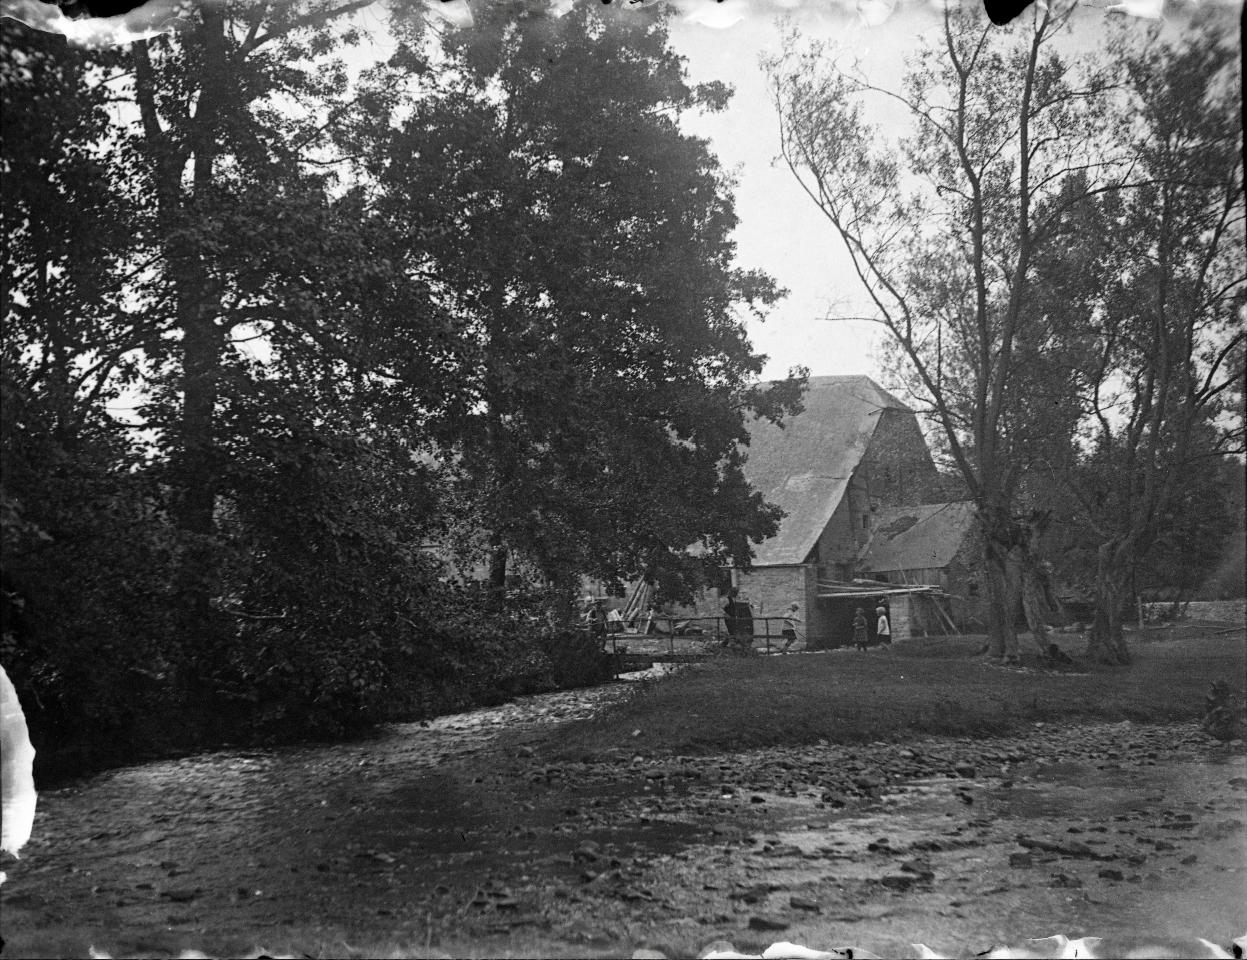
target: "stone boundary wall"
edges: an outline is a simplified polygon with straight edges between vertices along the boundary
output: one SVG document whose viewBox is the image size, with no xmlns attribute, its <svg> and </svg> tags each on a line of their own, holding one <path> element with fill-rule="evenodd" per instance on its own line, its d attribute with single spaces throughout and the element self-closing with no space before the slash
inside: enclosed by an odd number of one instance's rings
<svg viewBox="0 0 1247 960">
<path fill-rule="evenodd" d="M 1247 621 L 1247 599 L 1221 601 L 1193 601 L 1186 605 L 1184 619 L 1189 620 L 1216 620 L 1232 622 L 1240 622 Z M 1149 620 L 1158 619 L 1173 605 L 1169 603 L 1148 603 L 1143 605 L 1145 618 Z"/>
</svg>

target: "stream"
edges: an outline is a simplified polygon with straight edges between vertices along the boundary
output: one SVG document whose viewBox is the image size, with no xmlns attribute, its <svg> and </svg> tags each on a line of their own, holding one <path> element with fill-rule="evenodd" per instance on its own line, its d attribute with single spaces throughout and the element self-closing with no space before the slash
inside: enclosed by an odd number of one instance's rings
<svg viewBox="0 0 1247 960">
<path fill-rule="evenodd" d="M 616 684 L 540 696 L 421 723 L 389 726 L 367 741 L 223 752 L 120 769 L 41 793 L 32 839 L 0 888 L 8 956 L 81 956 L 91 947 L 114 956 L 168 956 L 189 948 L 227 957 L 270 951 L 294 955 L 631 956 L 639 947 L 674 956 L 695 956 L 713 942 L 754 953 L 779 940 L 885 956 L 914 956 L 913 943 L 961 956 L 1053 935 L 1104 937 L 1108 955 L 1199 956 L 1199 937 L 1225 946 L 1247 930 L 1247 764 L 1242 744 L 1218 745 L 1190 725 L 1093 724 L 1035 728 L 1025 737 L 990 742 L 941 738 L 894 744 L 806 746 L 719 756 L 641 756 L 624 747 L 600 757 L 552 761 L 541 748 L 563 723 L 589 717 L 632 688 Z"/>
</svg>

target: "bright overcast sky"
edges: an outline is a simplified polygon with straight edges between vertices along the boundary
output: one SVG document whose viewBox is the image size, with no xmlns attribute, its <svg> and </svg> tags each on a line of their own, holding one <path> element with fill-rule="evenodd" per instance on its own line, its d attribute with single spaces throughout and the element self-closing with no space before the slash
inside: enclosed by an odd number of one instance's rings
<svg viewBox="0 0 1247 960">
<path fill-rule="evenodd" d="M 792 365 L 805 364 L 814 375 L 853 374 L 879 375 L 879 328 L 867 321 L 826 322 L 818 318 L 833 314 L 862 314 L 866 309 L 860 287 L 831 228 L 782 162 L 771 163 L 778 153 L 778 124 L 758 58 L 765 51 L 777 51 L 780 33 L 775 15 L 749 15 L 733 26 L 718 29 L 682 18 L 672 24 L 673 46 L 687 58 L 691 78 L 696 81 L 723 80 L 737 91 L 728 108 L 720 114 L 688 118 L 686 130 L 708 138 L 726 168 L 737 170 L 738 256 L 740 265 L 763 269 L 791 292 L 764 323 L 753 323 L 749 331 L 756 348 L 770 357 L 764 375 L 769 379 L 783 376 Z M 859 15 L 827 1 L 819 12 L 804 9 L 791 15 L 803 35 L 834 38 L 861 57 L 861 67 L 872 82 L 899 90 L 905 57 L 917 47 L 922 37 L 940 29 L 940 15 L 931 4 L 902 5 L 880 26 L 866 26 Z M 1105 18 L 1118 16 L 1089 6 L 1076 16 L 1067 52 L 1094 50 L 1105 33 Z M 876 119 L 889 133 L 903 132 L 904 116 L 899 108 L 877 112 Z M 1187 19 L 1170 16 L 1165 26 L 1176 31 Z M 1142 32 L 1148 21 L 1129 18 Z M 1237 32 L 1237 13 L 1226 26 Z"/>
</svg>

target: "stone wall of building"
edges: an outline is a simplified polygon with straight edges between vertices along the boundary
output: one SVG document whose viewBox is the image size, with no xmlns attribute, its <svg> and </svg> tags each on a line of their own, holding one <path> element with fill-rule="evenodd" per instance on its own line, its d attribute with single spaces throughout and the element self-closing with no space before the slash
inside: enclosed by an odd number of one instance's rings
<svg viewBox="0 0 1247 960">
<path fill-rule="evenodd" d="M 799 629 L 802 635 L 815 640 L 827 636 L 830 628 L 826 609 L 819 603 L 817 592 L 818 570 L 815 565 L 792 565 L 788 566 L 765 567 L 733 572 L 742 599 L 749 603 L 756 618 L 779 618 L 784 616 L 790 603 L 796 602 L 801 623 Z M 727 592 L 709 588 L 697 593 L 692 605 L 670 608 L 674 616 L 721 617 Z M 769 624 L 772 635 L 777 638 L 781 636 L 782 624 L 776 619 Z M 756 632 L 762 636 L 765 626 L 760 620 L 755 625 Z"/>
<path fill-rule="evenodd" d="M 937 501 L 940 485 L 940 478 L 914 413 L 887 408 L 882 412 L 868 448 L 855 475 L 861 482 L 869 505 L 890 506 L 909 506 Z"/>
<path fill-rule="evenodd" d="M 965 538 L 949 565 L 945 568 L 943 588 L 949 596 L 952 616 L 958 628 L 966 632 L 981 632 L 986 629 L 987 618 L 986 601 L 986 590 L 982 560 L 982 546 L 977 531 Z"/>
<path fill-rule="evenodd" d="M 833 580 L 850 578 L 858 549 L 854 529 L 855 524 L 860 525 L 861 507 L 855 504 L 854 485 L 850 482 L 850 487 L 821 534 L 811 561 L 815 561 L 824 568 L 824 578 Z"/>
<path fill-rule="evenodd" d="M 893 642 L 902 642 L 911 638 L 913 634 L 911 627 L 911 623 L 915 611 L 911 611 L 911 606 L 917 601 L 911 596 L 898 594 L 889 597 L 887 603 L 889 614 L 889 623 Z"/>
<path fill-rule="evenodd" d="M 804 620 L 808 608 L 807 583 L 807 566 L 777 566 L 773 567 L 759 567 L 737 573 L 740 596 L 750 604 L 755 618 L 770 617 L 783 617 L 790 603 L 797 602 Z M 777 621 L 770 623 L 770 631 L 777 638 L 783 626 Z M 755 622 L 755 633 L 760 634 L 764 633 L 764 623 Z"/>
</svg>

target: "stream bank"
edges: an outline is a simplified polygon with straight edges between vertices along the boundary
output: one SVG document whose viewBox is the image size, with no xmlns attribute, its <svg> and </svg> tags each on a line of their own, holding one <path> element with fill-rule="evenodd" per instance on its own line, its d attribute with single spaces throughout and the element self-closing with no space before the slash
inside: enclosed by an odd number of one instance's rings
<svg viewBox="0 0 1247 960">
<path fill-rule="evenodd" d="M 220 753 L 118 770 L 41 794 L 33 839 L 0 888 L 8 953 L 17 956 L 79 956 L 92 946 L 115 955 L 174 955 L 186 947 L 225 957 L 263 950 L 313 956 L 630 956 L 639 946 L 686 957 L 719 940 L 749 952 L 783 939 L 825 949 L 849 945 L 885 956 L 911 956 L 914 942 L 963 956 L 1033 936 L 1100 936 L 1122 948 L 1190 956 L 1199 936 L 1223 944 L 1247 930 L 1247 763 L 1241 743 L 1218 745 L 1189 724 L 1035 725 L 1023 736 L 997 740 L 942 738 L 851 746 L 819 745 L 707 756 L 646 755 L 629 748 L 630 731 L 605 755 L 558 759 L 559 725 L 591 716 L 631 688 L 618 684 L 522 699 L 512 704 L 386 729 L 374 739 L 337 745 Z"/>
</svg>

